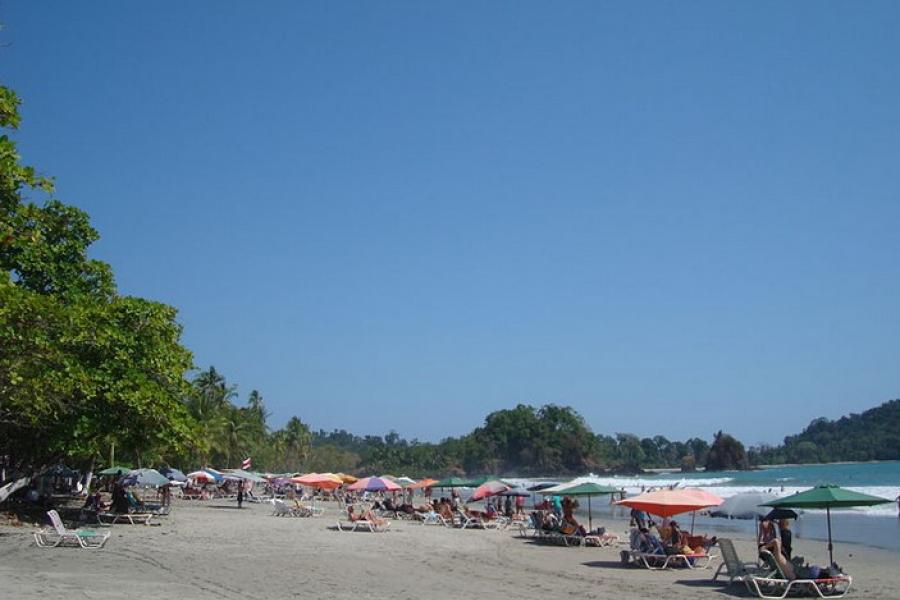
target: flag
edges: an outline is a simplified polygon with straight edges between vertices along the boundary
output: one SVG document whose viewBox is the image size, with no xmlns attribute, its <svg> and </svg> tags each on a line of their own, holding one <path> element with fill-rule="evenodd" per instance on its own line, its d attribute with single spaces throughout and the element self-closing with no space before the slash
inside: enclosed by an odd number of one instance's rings
<svg viewBox="0 0 900 600">
<path fill-rule="evenodd" d="M 252 464 L 252 462 L 250 456 L 242 461 L 242 464 L 241 469 L 243 470 L 247 470 L 251 468 Z"/>
</svg>

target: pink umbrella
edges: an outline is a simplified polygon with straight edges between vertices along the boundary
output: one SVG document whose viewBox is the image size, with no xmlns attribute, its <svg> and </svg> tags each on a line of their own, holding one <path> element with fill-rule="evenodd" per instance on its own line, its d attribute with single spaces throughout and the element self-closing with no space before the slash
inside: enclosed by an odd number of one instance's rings
<svg viewBox="0 0 900 600">
<path fill-rule="evenodd" d="M 358 491 L 399 491 L 403 487 L 388 479 L 377 477 L 368 477 L 359 480 L 355 483 L 349 486 L 347 490 Z"/>
<path fill-rule="evenodd" d="M 511 489 L 510 486 L 500 481 L 493 480 L 486 482 L 475 489 L 469 501 L 478 501 L 507 491 Z"/>
<path fill-rule="evenodd" d="M 693 533 L 696 511 L 705 508 L 721 505 L 725 499 L 702 490 L 685 488 L 673 490 L 660 490 L 646 493 L 630 498 L 615 503 L 644 511 L 648 513 L 663 517 L 669 517 L 688 512 L 692 512 L 691 532 Z"/>
</svg>

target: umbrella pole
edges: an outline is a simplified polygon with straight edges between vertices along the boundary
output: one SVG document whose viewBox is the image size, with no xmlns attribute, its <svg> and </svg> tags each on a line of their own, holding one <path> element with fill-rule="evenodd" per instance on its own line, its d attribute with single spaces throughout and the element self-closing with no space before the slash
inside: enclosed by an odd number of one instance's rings
<svg viewBox="0 0 900 600">
<path fill-rule="evenodd" d="M 592 524 L 591 500 L 591 496 L 589 494 L 588 496 L 589 519 L 589 532 L 593 531 Z"/>
<path fill-rule="evenodd" d="M 691 535 L 693 536 L 694 532 L 695 519 L 696 515 L 696 511 L 692 511 L 691 531 Z"/>
<path fill-rule="evenodd" d="M 832 533 L 831 528 L 830 511 L 830 507 L 826 505 L 826 512 L 828 532 L 828 539 L 829 561 L 829 567 L 834 564 L 833 555 Z"/>
</svg>

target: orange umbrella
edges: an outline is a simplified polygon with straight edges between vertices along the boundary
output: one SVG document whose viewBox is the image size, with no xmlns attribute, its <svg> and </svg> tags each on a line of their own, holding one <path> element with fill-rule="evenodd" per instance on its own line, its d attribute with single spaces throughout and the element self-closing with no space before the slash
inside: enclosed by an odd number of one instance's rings
<svg viewBox="0 0 900 600">
<path fill-rule="evenodd" d="M 326 489 L 333 489 L 343 484 L 341 478 L 331 473 L 311 473 L 298 477 L 294 477 L 288 480 L 294 483 L 311 487 Z"/>
<path fill-rule="evenodd" d="M 422 489 L 432 487 L 440 481 L 433 479 L 427 478 L 406 487 L 410 489 Z"/>
<path fill-rule="evenodd" d="M 650 492 L 616 502 L 616 504 L 626 506 L 662 517 L 668 517 L 705 508 L 722 504 L 724 500 L 716 495 L 697 489 L 682 489 L 670 490 L 666 489 Z"/>
<path fill-rule="evenodd" d="M 335 474 L 345 483 L 355 483 L 359 479 L 354 476 L 348 474 L 342 473 Z"/>
</svg>

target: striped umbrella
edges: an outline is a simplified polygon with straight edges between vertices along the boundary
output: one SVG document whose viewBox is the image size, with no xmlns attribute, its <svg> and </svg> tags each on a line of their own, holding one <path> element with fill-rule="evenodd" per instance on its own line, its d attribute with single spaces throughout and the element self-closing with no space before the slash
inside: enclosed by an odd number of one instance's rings
<svg viewBox="0 0 900 600">
<path fill-rule="evenodd" d="M 350 485 L 348 489 L 354 491 L 398 491 L 402 489 L 401 486 L 388 479 L 379 477 L 369 477 L 361 479 L 352 485 Z"/>
</svg>

